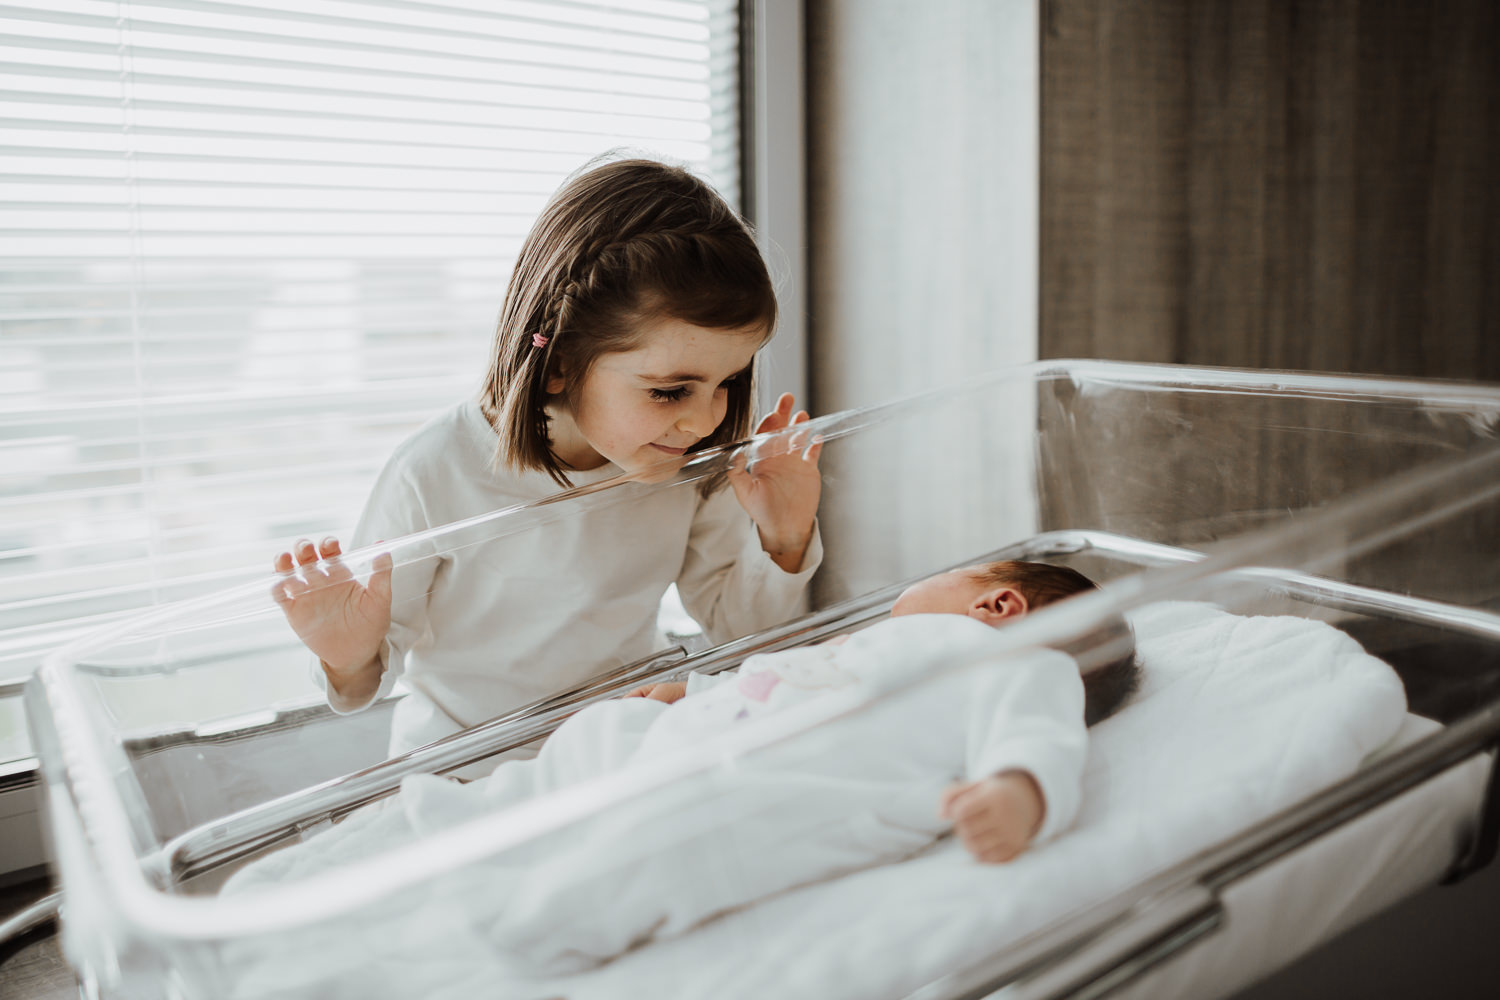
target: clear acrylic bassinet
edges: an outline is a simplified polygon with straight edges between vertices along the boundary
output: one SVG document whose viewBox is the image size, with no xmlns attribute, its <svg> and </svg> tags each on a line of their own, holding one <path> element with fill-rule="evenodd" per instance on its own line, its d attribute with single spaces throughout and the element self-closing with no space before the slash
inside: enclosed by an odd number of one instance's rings
<svg viewBox="0 0 1500 1000">
<path fill-rule="evenodd" d="M 800 617 L 712 647 L 689 623 L 673 625 L 651 656 L 597 664 L 597 678 L 393 761 L 383 760 L 393 698 L 355 715 L 333 715 L 312 683 L 308 659 L 263 583 L 160 609 L 55 652 L 27 689 L 27 707 L 44 769 L 49 836 L 62 888 L 64 949 L 88 989 L 100 997 L 567 995 L 977 996 L 1011 982 L 1026 995 L 1062 995 L 1143 975 L 1173 949 L 1224 926 L 1225 901 L 1240 880 L 1454 768 L 1500 734 L 1500 388 L 1467 384 L 1062 360 L 1008 369 L 918 396 L 817 418 L 809 427 L 823 438 L 820 528 L 825 554 Z M 786 774 L 786 746 L 837 746 L 853 708 L 701 754 L 685 753 L 422 837 L 354 852 L 329 871 L 296 872 L 254 892 L 220 894 L 231 873 L 386 803 L 404 775 L 453 770 L 538 739 L 585 705 L 690 669 L 712 675 L 752 655 L 855 631 L 881 618 L 906 582 L 992 556 L 1057 561 L 1089 573 L 1104 589 L 1036 613 L 1000 633 L 1016 651 L 1034 644 L 1083 648 L 1101 623 L 1167 601 L 1207 602 L 1241 615 L 1290 615 L 1331 623 L 1399 670 L 1410 713 L 1437 723 L 1347 775 L 1181 857 L 1154 858 L 1128 884 L 1091 886 L 1007 916 L 1006 933 L 944 951 L 942 926 L 900 919 L 920 909 L 923 884 L 880 872 L 881 895 L 831 903 L 844 928 L 808 938 L 789 916 L 839 895 L 838 883 L 790 888 L 665 941 L 647 936 L 618 961 L 551 980 L 489 954 L 482 927 L 511 884 L 490 878 L 496 867 L 540 865 L 549 838 L 584 837 L 619 869 L 694 842 L 722 842 L 726 872 L 745 849 L 726 814 L 687 805 L 742 782 Z M 346 563 L 366 575 L 378 551 L 392 555 L 399 573 L 426 560 L 483 557 L 504 573 L 507 548 L 562 519 L 628 513 L 669 491 L 701 491 L 739 457 L 785 446 L 775 437 L 666 466 L 641 481 L 617 481 L 349 554 Z M 1454 817 L 1433 865 L 1484 859 L 1491 824 L 1479 822 L 1481 774 L 1445 798 Z M 956 852 L 942 842 L 908 864 L 922 866 Z"/>
</svg>

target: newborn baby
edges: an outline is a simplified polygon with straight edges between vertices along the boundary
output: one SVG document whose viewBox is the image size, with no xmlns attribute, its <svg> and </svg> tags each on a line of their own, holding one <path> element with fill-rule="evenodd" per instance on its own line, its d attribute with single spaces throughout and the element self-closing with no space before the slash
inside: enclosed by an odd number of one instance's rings
<svg viewBox="0 0 1500 1000">
<path fill-rule="evenodd" d="M 930 613 L 963 615 L 993 627 L 1067 596 L 1096 588 L 1091 580 L 1071 569 L 1038 562 L 1000 561 L 955 570 L 928 578 L 905 590 L 892 607 L 891 617 Z M 1023 769 L 1014 769 L 981 776 L 946 788 L 941 797 L 939 816 L 952 822 L 963 844 L 978 861 L 996 863 L 1013 859 L 1038 832 L 1046 801 L 1033 776 Z M 765 656 L 748 659 L 736 687 L 750 702 L 736 705 L 733 699 L 720 699 L 733 706 L 734 722 L 772 709 L 771 696 L 785 679 L 779 702 L 796 699 L 798 689 L 840 686 L 844 681 L 816 679 L 836 655 L 832 647 L 847 640 L 847 635 L 824 644 L 775 654 L 780 663 Z M 1136 688 L 1139 674 L 1128 629 L 1121 620 L 1112 626 L 1113 634 L 1100 637 L 1104 642 L 1115 640 L 1119 646 L 1103 667 L 1084 676 L 1085 721 L 1089 726 L 1113 713 Z M 673 703 L 725 679 L 692 675 L 688 682 L 665 682 L 640 688 L 628 695 Z M 697 709 L 705 734 L 713 730 L 707 703 Z"/>
<path fill-rule="evenodd" d="M 503 762 L 489 777 L 467 784 L 427 775 L 406 779 L 399 797 L 345 837 L 362 854 L 374 844 L 395 844 L 619 771 L 706 755 L 725 764 L 652 790 L 433 883 L 431 891 L 451 891 L 483 938 L 530 974 L 548 975 L 588 968 L 652 937 L 679 933 L 720 912 L 813 881 L 908 857 L 953 828 L 978 861 L 1003 862 L 1066 828 L 1076 812 L 1086 746 L 1085 717 L 1093 721 L 1115 709 L 1132 690 L 1134 665 L 1129 653 L 1083 680 L 1072 658 L 1049 649 L 1010 650 L 993 629 L 1018 615 L 1094 585 L 1076 572 L 1043 564 L 1006 562 L 955 570 L 915 584 L 895 603 L 891 618 L 843 640 L 748 658 L 738 672 L 660 685 L 583 709 L 557 729 L 534 760 Z M 326 834 L 251 866 L 230 882 L 229 891 L 350 860 L 336 839 L 355 817 Z M 750 754 L 735 753 L 745 737 L 775 734 L 779 726 L 788 736 Z"/>
</svg>

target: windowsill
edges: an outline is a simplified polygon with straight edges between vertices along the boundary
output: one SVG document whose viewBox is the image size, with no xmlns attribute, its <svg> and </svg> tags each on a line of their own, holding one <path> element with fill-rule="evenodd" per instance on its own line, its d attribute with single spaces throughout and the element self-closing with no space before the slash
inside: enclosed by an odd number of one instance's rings
<svg viewBox="0 0 1500 1000">
<path fill-rule="evenodd" d="M 28 756 L 0 762 L 0 793 L 18 787 L 27 787 L 38 783 L 40 779 L 40 766 L 38 758 L 34 756 Z"/>
</svg>

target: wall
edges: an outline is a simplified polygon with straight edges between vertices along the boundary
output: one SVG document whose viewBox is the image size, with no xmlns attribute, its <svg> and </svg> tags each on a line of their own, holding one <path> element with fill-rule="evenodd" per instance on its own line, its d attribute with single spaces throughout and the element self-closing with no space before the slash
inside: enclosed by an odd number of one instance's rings
<svg viewBox="0 0 1500 1000">
<path fill-rule="evenodd" d="M 1035 0 L 935 0 L 917 6 L 904 0 L 806 0 L 810 380 L 814 414 L 882 402 L 952 383 L 979 371 L 1036 359 L 1037 215 L 1037 17 Z M 929 514 L 922 463 L 974 463 L 975 428 L 966 428 L 968 449 L 950 433 L 893 454 L 884 463 L 862 464 L 857 484 L 845 477 L 843 487 L 884 505 L 901 530 L 898 538 L 862 530 L 827 505 L 820 516 L 829 554 L 819 584 L 838 593 L 868 581 L 922 573 L 920 552 L 946 551 L 949 539 L 931 543 L 930 532 L 973 527 L 973 519 L 996 512 L 960 512 L 940 523 Z M 1030 485 L 1022 475 L 1007 506 L 1012 524 L 1030 524 Z M 852 565 L 856 547 L 865 563 Z M 1013 456 L 1024 467 L 1030 456 Z"/>
<path fill-rule="evenodd" d="M 938 0 L 915 7 L 903 0 L 809 0 L 807 38 L 810 269 L 813 387 L 821 411 L 878 401 L 961 378 L 976 369 L 1032 360 L 1036 357 L 1037 93 L 1036 11 L 1033 0 Z"/>
</svg>

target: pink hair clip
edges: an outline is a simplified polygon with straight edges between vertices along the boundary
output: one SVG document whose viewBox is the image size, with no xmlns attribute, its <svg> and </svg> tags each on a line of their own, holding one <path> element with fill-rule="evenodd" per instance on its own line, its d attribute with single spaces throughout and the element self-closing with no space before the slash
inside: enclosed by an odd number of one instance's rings
<svg viewBox="0 0 1500 1000">
<path fill-rule="evenodd" d="M 550 337 L 544 334 L 539 333 L 533 333 L 532 340 L 533 346 L 537 348 L 545 348 L 550 341 Z"/>
</svg>

